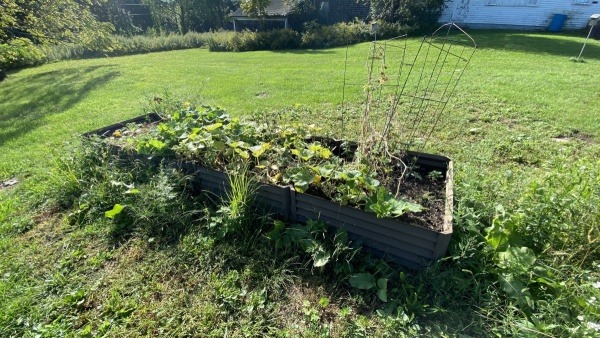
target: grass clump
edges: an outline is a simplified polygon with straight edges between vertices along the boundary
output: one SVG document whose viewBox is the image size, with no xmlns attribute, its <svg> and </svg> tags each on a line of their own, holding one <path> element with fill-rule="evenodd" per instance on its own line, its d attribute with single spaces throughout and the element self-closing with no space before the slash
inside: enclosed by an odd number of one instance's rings
<svg viewBox="0 0 600 338">
<path fill-rule="evenodd" d="M 111 225 L 110 235 L 117 241 L 125 240 L 134 233 L 138 233 L 148 238 L 161 238 L 170 241 L 174 240 L 190 226 L 194 218 L 196 200 L 190 194 L 186 186 L 189 179 L 167 164 L 158 163 L 154 166 L 147 166 L 143 161 L 121 158 L 100 142 L 86 139 L 70 156 L 62 159 L 57 170 L 52 175 L 53 179 L 48 197 L 47 206 L 69 211 L 67 218 L 70 223 L 82 225 L 91 224 L 101 219 Z"/>
<path fill-rule="evenodd" d="M 190 32 L 183 35 L 174 34 L 170 35 L 147 36 L 143 35 L 129 36 L 113 36 L 111 45 L 107 48 L 97 49 L 92 49 L 81 45 L 69 44 L 50 45 L 43 48 L 46 62 L 85 58 L 94 58 L 112 56 L 117 56 L 175 50 L 197 48 L 205 47 L 211 33 L 200 33 Z"/>
<path fill-rule="evenodd" d="M 272 50 L 295 49 L 299 48 L 301 44 L 301 34 L 291 29 L 280 29 L 268 31 L 256 32 L 245 30 L 241 32 L 224 32 L 226 31 L 212 33 L 207 43 L 210 51 L 220 51 L 239 52 L 263 50 Z"/>
</svg>

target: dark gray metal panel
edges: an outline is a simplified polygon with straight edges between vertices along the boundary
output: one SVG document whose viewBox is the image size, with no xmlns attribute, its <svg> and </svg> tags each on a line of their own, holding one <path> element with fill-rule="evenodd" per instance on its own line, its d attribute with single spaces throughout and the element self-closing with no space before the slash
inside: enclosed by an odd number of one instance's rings
<svg viewBox="0 0 600 338">
<path fill-rule="evenodd" d="M 127 124 L 134 123 L 151 122 L 160 121 L 161 117 L 157 114 L 151 113 L 153 114 L 148 114 L 140 116 L 127 120 L 111 125 L 98 129 L 88 132 L 83 134 L 84 137 L 89 137 L 95 135 L 102 137 L 119 129 L 126 127 Z"/>
<path fill-rule="evenodd" d="M 386 231 L 379 227 L 374 223 L 364 223 L 359 225 L 351 222 L 345 222 L 335 218 L 332 218 L 330 214 L 324 213 L 309 212 L 304 210 L 298 212 L 298 220 L 305 221 L 312 219 L 318 219 L 338 228 L 343 228 L 350 232 L 355 233 L 367 239 L 373 240 L 381 245 L 385 245 L 414 253 L 422 257 L 429 259 L 433 257 L 434 250 L 436 246 L 436 242 L 432 241 L 430 243 L 408 235 L 400 234 Z"/>
<path fill-rule="evenodd" d="M 378 218 L 373 214 L 368 213 L 362 210 L 337 204 L 323 199 L 305 194 L 296 193 L 296 202 L 298 211 L 304 202 L 310 211 L 316 210 L 322 213 L 329 211 L 336 214 L 332 218 L 340 217 L 346 222 L 355 224 L 366 223 L 376 224 L 382 227 L 419 238 L 429 242 L 435 241 L 437 237 L 437 232 L 435 231 L 412 225 L 392 219 Z"/>
</svg>

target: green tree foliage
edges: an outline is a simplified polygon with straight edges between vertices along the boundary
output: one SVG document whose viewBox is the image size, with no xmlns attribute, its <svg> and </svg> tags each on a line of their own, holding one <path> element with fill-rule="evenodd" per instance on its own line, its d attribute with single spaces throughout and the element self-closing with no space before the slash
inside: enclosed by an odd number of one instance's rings
<svg viewBox="0 0 600 338">
<path fill-rule="evenodd" d="M 0 10 L 0 43 L 8 43 L 14 39 L 20 38 L 29 40 L 35 44 L 40 44 L 62 42 L 70 42 L 85 45 L 101 45 L 107 43 L 113 30 L 113 25 L 107 22 L 101 22 L 91 13 L 92 1 L 88 0 L 40 0 L 36 1 L 22 0 L 4 0 Z"/>
<path fill-rule="evenodd" d="M 444 0 L 371 0 L 371 14 L 372 18 L 400 24 L 404 26 L 420 29 L 424 29 L 433 27 L 437 25 L 439 17 L 443 9 Z"/>
<path fill-rule="evenodd" d="M 40 0 L 36 1 L 22 0 L 3 0 L 0 4 L 0 68 L 14 68 L 38 64 L 44 62 L 45 54 L 38 46 L 49 44 L 66 43 L 74 43 L 85 47 L 89 47 L 99 50 L 110 49 L 112 42 L 112 33 L 114 28 L 111 23 L 99 21 L 91 11 L 93 6 L 104 0 L 99 0 L 95 3 L 90 0 Z"/>
<path fill-rule="evenodd" d="M 130 36 L 136 34 L 144 32 L 149 27 L 153 25 L 151 14 L 147 6 L 143 5 L 142 0 L 92 0 L 91 12 L 99 21 L 112 23 L 115 28 L 115 32 L 120 35 Z"/>
<path fill-rule="evenodd" d="M 264 16 L 266 7 L 270 5 L 271 0 L 243 0 L 239 3 L 244 13 L 250 16 L 259 17 Z"/>
<path fill-rule="evenodd" d="M 174 32 L 184 34 L 190 31 L 207 31 L 211 29 L 216 29 L 223 28 L 226 22 L 226 16 L 234 7 L 232 0 L 142 0 L 142 3 L 149 8 L 154 25 L 154 29 L 158 34 L 170 33 Z"/>
</svg>

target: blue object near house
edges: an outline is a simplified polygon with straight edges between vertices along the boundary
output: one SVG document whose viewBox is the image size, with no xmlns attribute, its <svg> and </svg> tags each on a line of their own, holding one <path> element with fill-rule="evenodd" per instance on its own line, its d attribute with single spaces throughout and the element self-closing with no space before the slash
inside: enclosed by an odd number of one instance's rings
<svg viewBox="0 0 600 338">
<path fill-rule="evenodd" d="M 600 0 L 444 0 L 445 7 L 440 18 L 440 23 L 453 22 L 472 29 L 511 29 L 534 30 L 575 30 L 586 29 L 589 18 L 595 13 L 600 13 Z M 561 13 L 556 18 L 555 13 Z M 568 19 L 563 15 L 568 13 Z"/>
<path fill-rule="evenodd" d="M 548 27 L 548 31 L 553 32 L 560 32 L 567 18 L 567 15 L 561 14 L 554 14 L 553 18 Z"/>
</svg>

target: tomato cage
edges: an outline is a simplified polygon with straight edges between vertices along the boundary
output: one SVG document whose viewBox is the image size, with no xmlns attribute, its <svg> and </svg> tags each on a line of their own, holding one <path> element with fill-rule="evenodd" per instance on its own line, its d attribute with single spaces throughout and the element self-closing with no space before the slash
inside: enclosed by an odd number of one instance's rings
<svg viewBox="0 0 600 338">
<path fill-rule="evenodd" d="M 409 150 L 420 152 L 442 119 L 444 111 L 475 51 L 477 46 L 472 37 L 454 23 L 441 25 L 431 36 L 426 36 L 419 42 L 404 36 L 382 41 L 375 39 L 370 45 L 365 65 L 353 64 L 351 60 L 358 60 L 355 49 L 347 48 L 344 69 L 341 124 L 344 131 L 350 121 L 360 126 L 358 155 L 368 157 L 370 163 L 382 157 L 397 157 Z M 364 95 L 359 104 L 349 102 L 348 98 Z"/>
</svg>

